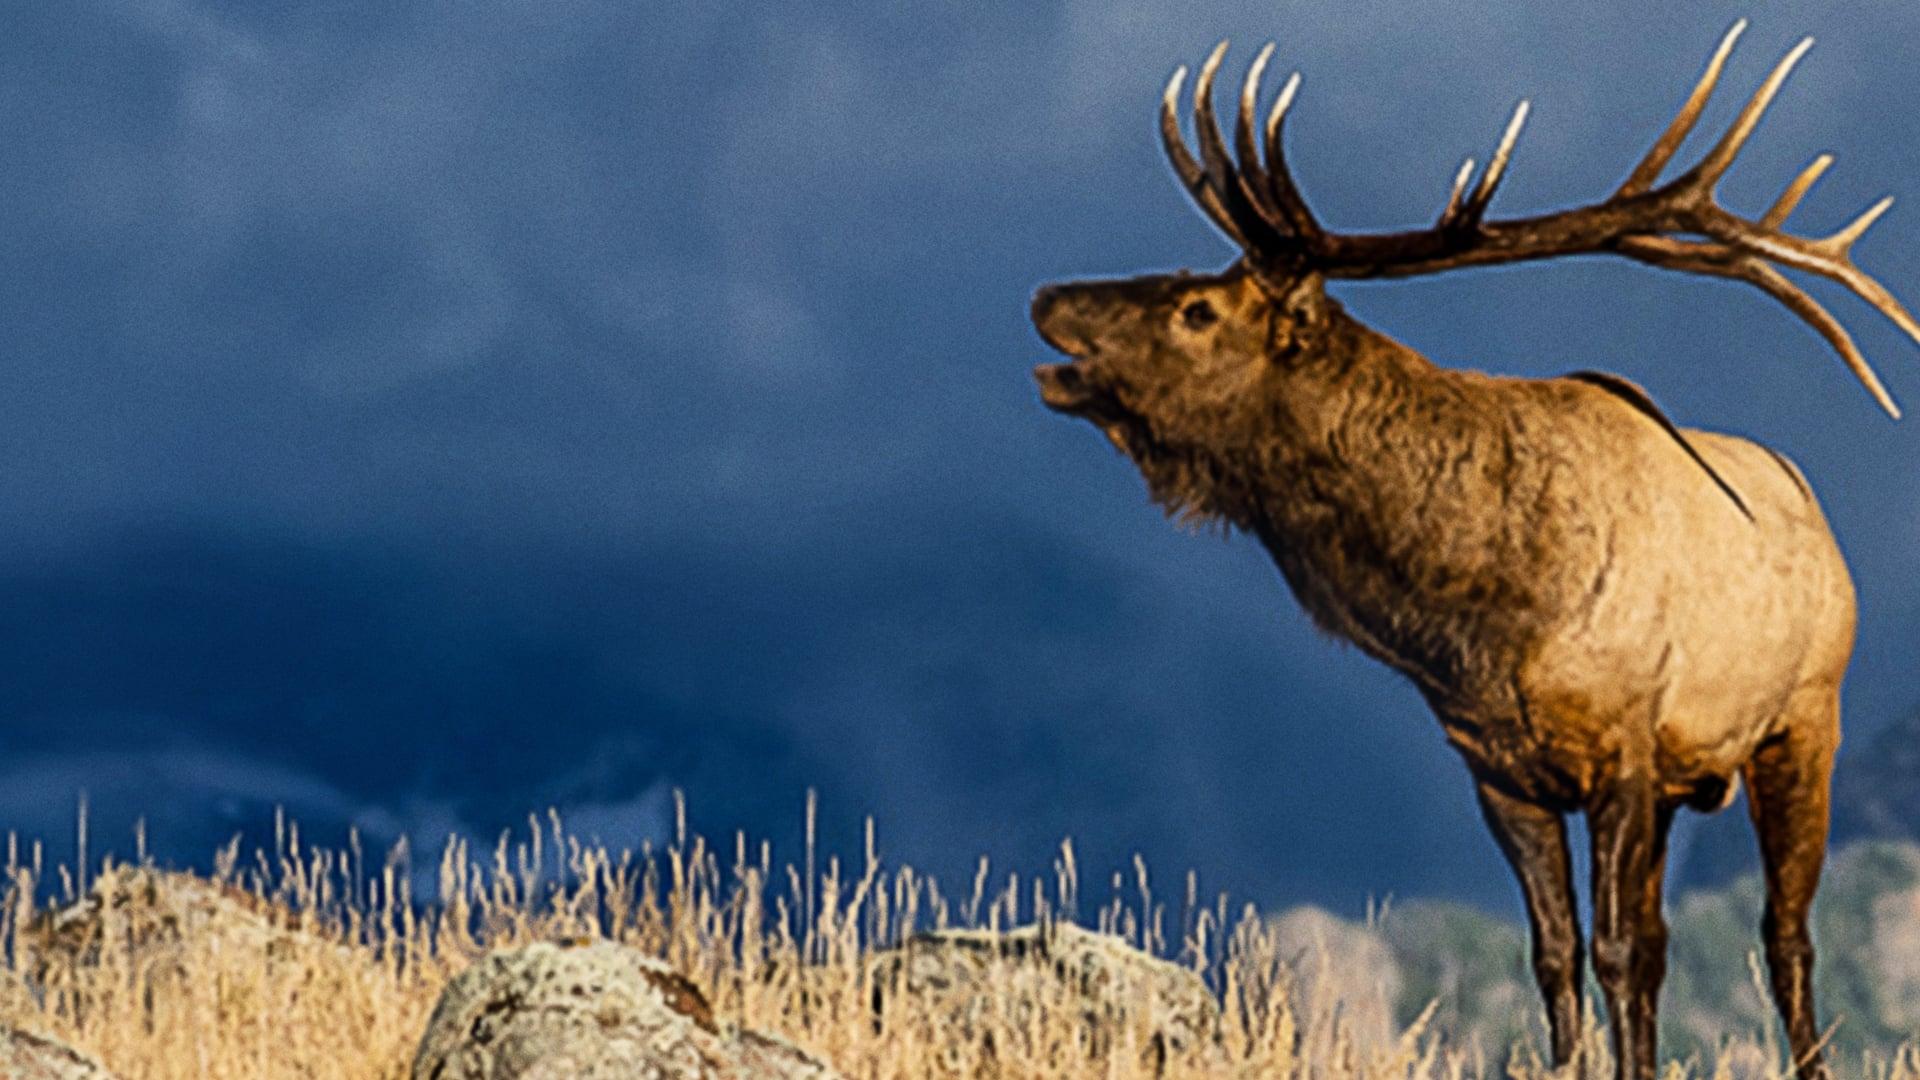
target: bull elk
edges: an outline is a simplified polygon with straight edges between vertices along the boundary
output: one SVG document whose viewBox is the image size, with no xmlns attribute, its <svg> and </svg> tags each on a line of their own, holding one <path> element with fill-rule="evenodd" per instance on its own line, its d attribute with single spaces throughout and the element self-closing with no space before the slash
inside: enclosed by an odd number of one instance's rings
<svg viewBox="0 0 1920 1080">
<path fill-rule="evenodd" d="M 1844 328 L 1780 270 L 1804 271 L 1840 282 L 1920 341 L 1920 324 L 1852 260 L 1851 247 L 1891 202 L 1883 199 L 1830 237 L 1798 237 L 1782 226 L 1832 159 L 1816 158 L 1763 213 L 1749 219 L 1720 205 L 1714 191 L 1810 39 L 1789 52 L 1697 165 L 1659 182 L 1713 91 L 1744 22 L 1728 32 L 1677 115 L 1614 193 L 1592 205 L 1503 221 L 1485 218 L 1528 110 L 1523 101 L 1476 184 L 1469 158 L 1430 229 L 1338 235 L 1321 226 L 1288 173 L 1281 132 L 1299 77 L 1288 81 L 1262 125 L 1256 115 L 1269 44 L 1247 71 L 1230 148 L 1212 107 L 1225 42 L 1209 56 L 1194 86 L 1195 159 L 1175 116 L 1185 68 L 1167 85 L 1159 119 L 1172 169 L 1200 208 L 1243 252 L 1227 270 L 1042 287 L 1031 310 L 1039 334 L 1069 359 L 1034 371 L 1046 406 L 1093 422 L 1137 467 L 1170 516 L 1221 523 L 1257 536 L 1312 619 L 1416 683 L 1471 773 L 1485 820 L 1520 881 L 1556 1066 L 1577 1049 L 1583 958 L 1564 815 L 1585 813 L 1592 838 L 1592 962 L 1606 1002 L 1618 1077 L 1652 1078 L 1656 1070 L 1656 1013 L 1668 942 L 1661 901 L 1667 833 L 1678 808 L 1724 809 L 1744 779 L 1765 870 L 1764 942 L 1773 994 L 1802 1080 L 1828 1077 L 1815 1018 L 1809 916 L 1825 851 L 1842 682 L 1855 636 L 1855 594 L 1841 554 L 1801 472 L 1781 454 L 1743 438 L 1675 426 L 1637 385 L 1592 371 L 1536 381 L 1441 367 L 1349 316 L 1326 290 L 1328 280 L 1401 277 L 1575 254 L 1612 253 L 1660 267 L 1750 282 L 1818 330 L 1887 413 L 1898 409 Z"/>
</svg>

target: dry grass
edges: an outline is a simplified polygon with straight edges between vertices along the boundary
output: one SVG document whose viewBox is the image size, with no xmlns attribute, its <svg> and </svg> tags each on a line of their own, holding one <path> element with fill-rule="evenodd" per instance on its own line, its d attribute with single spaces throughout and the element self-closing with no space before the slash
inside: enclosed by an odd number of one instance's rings
<svg viewBox="0 0 1920 1080">
<path fill-rule="evenodd" d="M 230 848 L 198 888 L 240 897 L 258 916 L 225 933 L 195 932 L 172 916 L 148 918 L 124 897 L 114 905 L 124 916 L 84 940 L 67 938 L 35 898 L 51 891 L 67 905 L 86 892 L 70 871 L 44 869 L 38 849 L 9 849 L 3 932 L 6 950 L 0 1021 L 54 1036 L 93 1052 L 128 1080 L 366 1080 L 406 1077 L 415 1045 L 444 984 L 488 948 L 561 938 L 608 937 L 666 959 L 702 986 L 719 1017 L 785 1036 L 833 1062 L 850 1078 L 1212 1076 L 1314 1078 L 1533 1076 L 1544 1073 L 1528 1048 L 1451 1047 L 1420 1024 L 1381 1045 L 1358 1045 L 1331 1010 L 1307 1019 L 1291 1005 L 1292 969 L 1259 913 L 1198 905 L 1190 893 L 1169 912 L 1140 867 L 1095 910 L 1083 911 L 1071 847 L 1042 880 L 980 876 L 958 897 L 908 868 L 884 869 L 871 846 L 857 876 L 831 859 L 818 872 L 775 866 L 766 849 L 739 840 L 724 853 L 685 833 L 684 813 L 678 839 L 664 850 L 617 854 L 570 839 L 556 815 L 481 858 L 454 841 L 440 858 L 438 901 L 418 904 L 410 892 L 404 847 L 369 871 L 357 851 L 309 851 L 289 827 L 270 851 L 244 862 Z M 907 995 L 890 995 L 874 1014 L 872 953 L 916 930 L 961 925 L 1003 927 L 1071 916 L 1178 960 L 1217 988 L 1223 1002 L 1219 1044 L 1179 1051 L 1163 1062 L 1149 1052 L 1151 1019 L 1138 1009 L 1095 1032 L 1064 986 L 1031 1008 L 992 1009 L 964 1028 Z M 1704 1074 L 1722 1077 L 1778 1074 L 1777 1054 L 1751 1045 L 1729 1047 Z M 1920 1079 L 1920 1057 L 1910 1048 L 1891 1061 L 1848 1063 L 1845 1073 L 1896 1080 Z M 1604 1075 L 1602 1039 L 1595 1033 L 1588 1053 Z"/>
</svg>

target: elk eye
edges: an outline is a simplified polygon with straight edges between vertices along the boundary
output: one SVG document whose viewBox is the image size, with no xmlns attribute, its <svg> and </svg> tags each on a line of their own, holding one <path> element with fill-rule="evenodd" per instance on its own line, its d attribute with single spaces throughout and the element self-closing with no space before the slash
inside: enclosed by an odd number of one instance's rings
<svg viewBox="0 0 1920 1080">
<path fill-rule="evenodd" d="M 1202 330 L 1216 322 L 1219 317 L 1213 308 L 1206 300 L 1196 300 L 1185 306 L 1181 312 L 1181 317 L 1189 328 L 1195 330 Z"/>
</svg>

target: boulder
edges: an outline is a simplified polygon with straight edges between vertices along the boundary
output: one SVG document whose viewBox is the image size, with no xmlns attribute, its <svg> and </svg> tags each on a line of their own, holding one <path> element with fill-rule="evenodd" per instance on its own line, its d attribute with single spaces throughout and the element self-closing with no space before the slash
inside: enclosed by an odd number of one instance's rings
<svg viewBox="0 0 1920 1080">
<path fill-rule="evenodd" d="M 28 971 L 33 980 L 43 984 L 65 973 L 138 954 L 156 975 L 168 968 L 184 968 L 188 952 L 210 948 L 228 954 L 257 955 L 262 961 L 299 960 L 316 948 L 338 953 L 345 947 L 309 929 L 305 917 L 231 884 L 145 867 L 116 866 L 103 870 L 82 899 L 40 917 L 23 936 L 32 956 Z"/>
<path fill-rule="evenodd" d="M 1079 1038 L 1091 1055 L 1109 1053 L 1116 1035 L 1131 1031 L 1149 1068 L 1161 1069 L 1172 1055 L 1210 1056 L 1218 1050 L 1219 1006 L 1212 992 L 1193 971 L 1134 948 L 1121 939 L 1062 922 L 1007 931 L 951 930 L 920 933 L 899 946 L 875 954 L 869 972 L 876 1012 L 885 1020 L 891 1010 L 903 1010 L 908 1021 L 931 1017 L 940 1023 L 956 1025 L 969 1040 L 986 1042 L 990 1054 L 994 1037 L 1025 1039 L 1036 1016 L 1075 1015 L 1083 1028 Z M 1043 1047 L 1023 1047 L 1025 1055 L 1045 1057 Z"/>
<path fill-rule="evenodd" d="M 838 1074 L 817 1059 L 776 1037 L 732 1028 L 717 1021 L 700 989 L 663 962 L 627 946 L 601 941 L 586 943 L 542 943 L 488 954 L 450 982 L 435 1008 L 412 1065 L 413 1080 L 835 1080 Z"/>
<path fill-rule="evenodd" d="M 115 1080 L 113 1074 L 91 1056 L 51 1038 L 10 1027 L 0 1027 L 0 1076 L 12 1080 Z"/>
<path fill-rule="evenodd" d="M 379 1007 L 391 997 L 392 975 L 381 970 L 374 950 L 349 946 L 336 929 L 244 889 L 183 874 L 124 867 L 103 872 L 79 900 L 33 919 L 19 934 L 14 957 L 21 984 L 40 1000 L 54 1004 L 79 1030 L 98 1031 L 100 1025 L 145 1025 L 150 1033 L 200 1021 L 209 1002 L 236 1025 L 308 1022 Z M 238 1036 L 232 1028 L 197 1032 L 206 1045 L 219 1045 Z"/>
</svg>

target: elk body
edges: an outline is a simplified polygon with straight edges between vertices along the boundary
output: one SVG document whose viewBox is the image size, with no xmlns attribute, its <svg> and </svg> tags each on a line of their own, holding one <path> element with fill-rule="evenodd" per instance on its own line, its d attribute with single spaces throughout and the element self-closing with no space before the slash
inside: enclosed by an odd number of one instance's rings
<svg viewBox="0 0 1920 1080">
<path fill-rule="evenodd" d="M 1161 124 L 1176 173 L 1205 212 L 1245 253 L 1225 272 L 1049 286 L 1034 297 L 1037 330 L 1071 360 L 1035 369 L 1046 405 L 1093 422 L 1138 466 L 1157 502 L 1181 517 L 1222 521 L 1258 537 L 1313 620 L 1414 681 L 1472 774 L 1487 823 L 1519 879 L 1532 926 L 1533 965 L 1547 1009 L 1555 1064 L 1568 1063 L 1578 1044 L 1583 956 L 1564 815 L 1586 813 L 1592 840 L 1593 963 L 1608 1009 L 1619 1077 L 1650 1078 L 1656 1073 L 1655 1019 L 1667 948 L 1661 898 L 1667 832 L 1678 808 L 1724 809 L 1744 779 L 1767 878 L 1763 936 L 1773 992 L 1802 1078 L 1826 1077 L 1813 1005 L 1809 915 L 1826 846 L 1830 770 L 1839 739 L 1840 688 L 1853 646 L 1856 607 L 1847 569 L 1805 479 L 1785 457 L 1745 439 L 1675 427 L 1635 385 L 1599 372 L 1535 381 L 1443 368 L 1350 317 L 1325 291 L 1328 279 L 1411 275 L 1502 262 L 1599 251 L 1756 284 L 1813 324 L 1890 414 L 1898 411 L 1844 330 L 1774 264 L 1839 279 L 1919 339 L 1920 326 L 1848 253 L 1885 201 L 1832 238 L 1804 239 L 1779 229 L 1830 159 L 1817 159 L 1760 218 L 1743 219 L 1715 203 L 1713 189 L 1806 45 L 1789 53 L 1703 161 L 1664 185 L 1656 181 L 1701 112 L 1741 26 L 1735 25 L 1676 119 L 1615 195 L 1596 205 L 1508 222 L 1483 220 L 1525 114 L 1523 103 L 1476 187 L 1469 160 L 1432 230 L 1337 236 L 1320 228 L 1286 171 L 1280 129 L 1298 77 L 1281 94 L 1260 138 L 1253 113 L 1270 45 L 1249 70 L 1235 127 L 1236 163 L 1212 114 L 1212 85 L 1225 44 L 1205 64 L 1194 93 L 1200 160 L 1188 151 L 1174 112 L 1184 68 L 1168 87 Z"/>
</svg>

